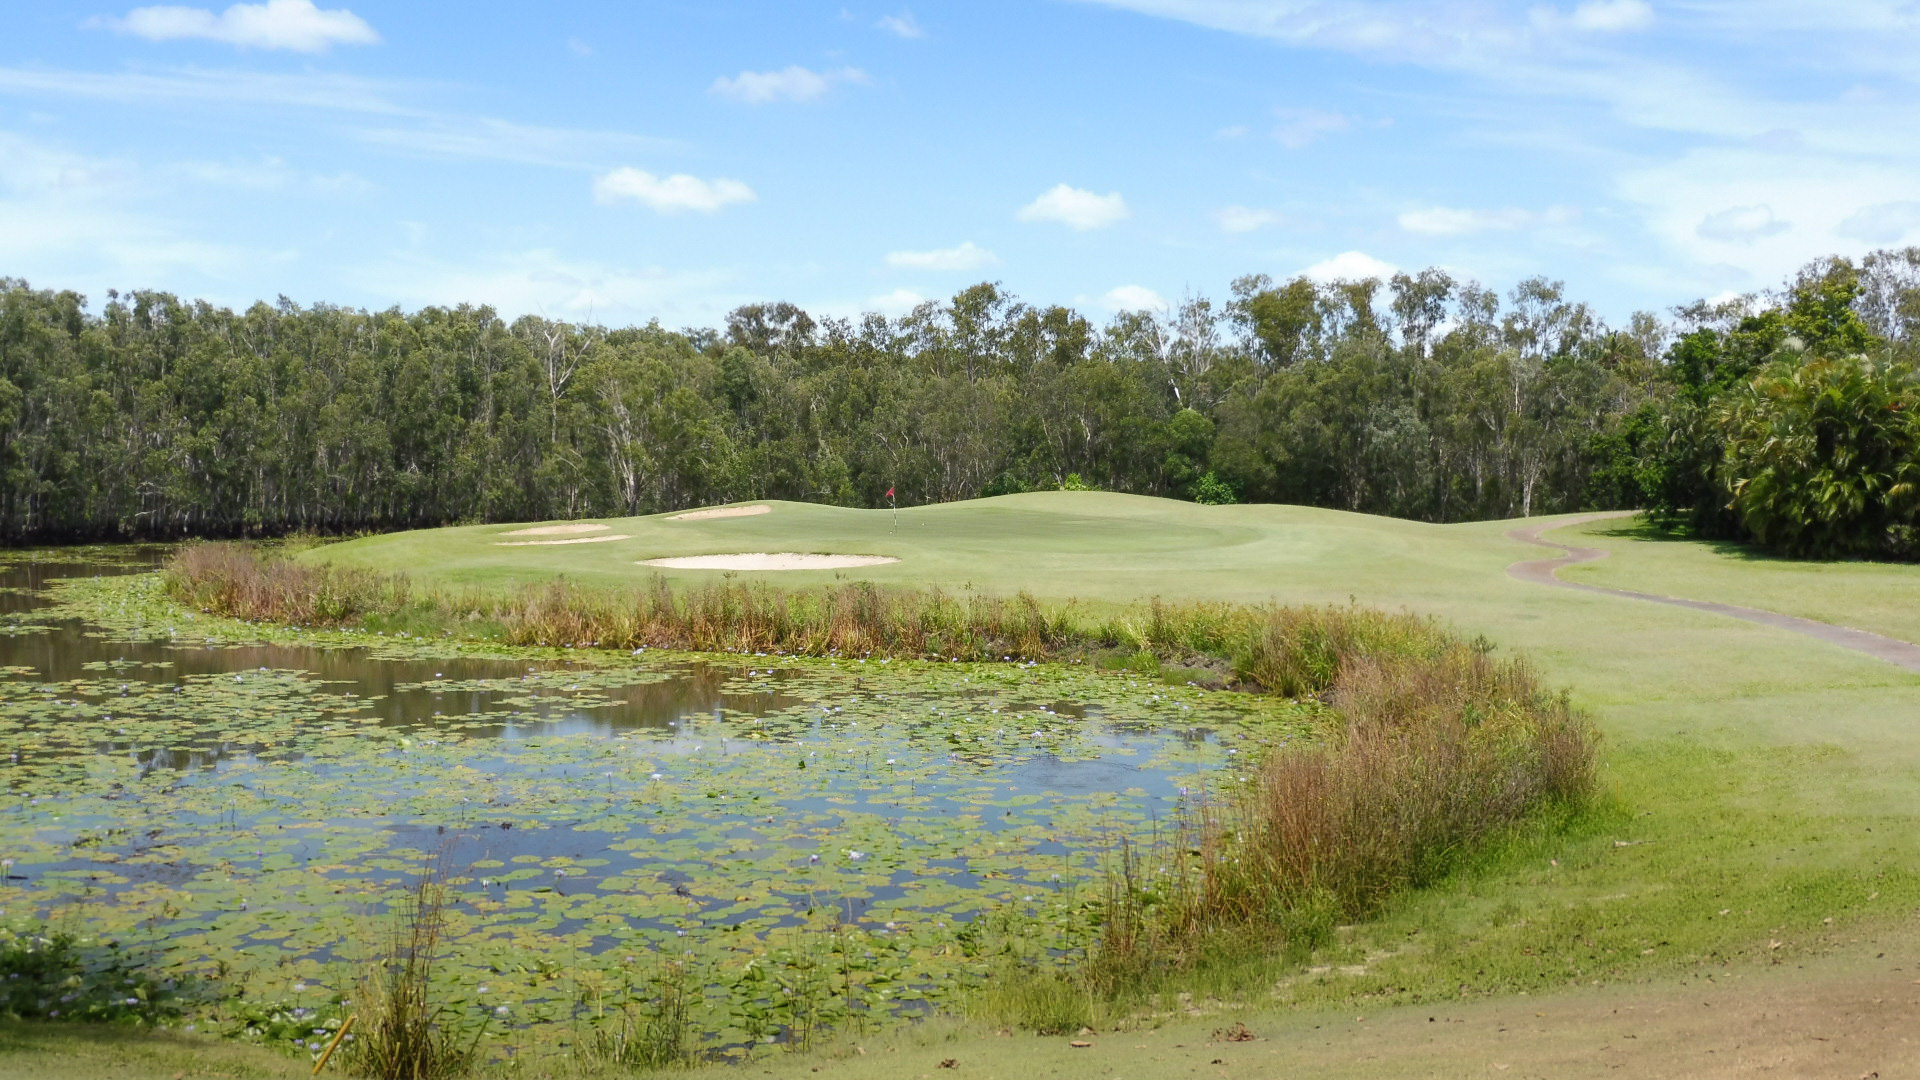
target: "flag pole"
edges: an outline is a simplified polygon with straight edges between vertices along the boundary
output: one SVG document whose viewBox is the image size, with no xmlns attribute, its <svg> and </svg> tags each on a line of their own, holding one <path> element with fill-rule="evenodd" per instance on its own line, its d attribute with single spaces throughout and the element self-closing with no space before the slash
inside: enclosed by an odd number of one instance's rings
<svg viewBox="0 0 1920 1080">
<path fill-rule="evenodd" d="M 897 501 L 895 497 L 895 486 L 890 486 L 886 494 L 890 503 L 891 515 L 892 533 L 897 536 Z"/>
</svg>

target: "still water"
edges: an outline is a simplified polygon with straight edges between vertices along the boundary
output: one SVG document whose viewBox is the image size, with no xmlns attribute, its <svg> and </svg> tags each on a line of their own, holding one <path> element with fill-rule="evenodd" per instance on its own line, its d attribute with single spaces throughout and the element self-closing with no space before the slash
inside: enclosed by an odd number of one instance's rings
<svg viewBox="0 0 1920 1080">
<path fill-rule="evenodd" d="M 150 573 L 162 551 L 133 549 L 79 560 L 54 553 L 0 564 L 0 920 L 142 938 L 181 968 L 279 988 L 341 986 L 392 898 L 427 873 L 452 890 L 451 956 L 458 978 L 477 987 L 507 971 L 547 971 L 556 955 L 584 968 L 654 953 L 764 956 L 803 929 L 862 934 L 881 997 L 926 1001 L 963 982 L 988 922 L 1029 950 L 1062 956 L 1086 945 L 1101 866 L 1122 839 L 1151 844 L 1207 793 L 1231 787 L 1239 759 L 1288 723 L 1270 704 L 1077 668 L 536 652 L 502 658 L 411 640 L 348 649 L 192 641 L 185 616 L 132 633 L 89 625 L 62 612 L 52 582 Z M 514 1006 L 536 1014 L 565 995 L 533 978 Z"/>
</svg>

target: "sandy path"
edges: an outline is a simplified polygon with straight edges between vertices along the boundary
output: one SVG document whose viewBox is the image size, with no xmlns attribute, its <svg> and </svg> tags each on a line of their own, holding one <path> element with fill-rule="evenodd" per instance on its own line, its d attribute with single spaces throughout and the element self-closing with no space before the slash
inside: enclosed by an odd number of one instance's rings
<svg viewBox="0 0 1920 1080">
<path fill-rule="evenodd" d="M 1669 605 L 1726 616 L 1797 633 L 1861 653 L 1914 672 L 1920 672 L 1920 646 L 1873 633 L 1765 610 L 1564 581 L 1556 573 L 1561 568 L 1604 559 L 1611 553 L 1603 549 L 1579 547 L 1542 538 L 1544 532 L 1593 521 L 1631 516 L 1633 511 L 1616 511 L 1533 525 L 1507 532 L 1509 537 L 1526 543 L 1563 550 L 1565 554 L 1557 558 L 1517 562 L 1506 568 L 1509 577 L 1530 583 Z"/>
</svg>

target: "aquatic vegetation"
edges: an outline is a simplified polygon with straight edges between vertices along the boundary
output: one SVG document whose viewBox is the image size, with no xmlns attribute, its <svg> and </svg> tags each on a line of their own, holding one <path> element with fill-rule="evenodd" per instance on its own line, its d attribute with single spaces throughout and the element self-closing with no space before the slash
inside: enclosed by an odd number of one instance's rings
<svg viewBox="0 0 1920 1080">
<path fill-rule="evenodd" d="M 218 990 L 182 1020 L 310 1053 L 335 1030 L 378 943 L 367 939 L 425 866 L 446 867 L 445 953 L 433 976 L 436 1002 L 493 1020 L 484 1049 L 566 1037 L 620 1059 L 744 1053 L 955 1005 L 1008 962 L 1070 968 L 1098 936 L 1102 853 L 1181 814 L 1182 792 L 1229 784 L 1270 741 L 1310 737 L 1319 709 L 1269 697 L 1209 692 L 1085 665 L 698 656 L 649 648 L 643 655 L 352 634 L 301 635 L 182 611 L 159 594 L 155 575 L 72 581 L 33 616 L 51 628 L 0 657 L 0 743 L 10 762 L 0 808 L 0 849 L 18 865 L 0 887 L 0 923 L 56 921 L 92 932 L 153 935 L 171 967 Z"/>
<path fill-rule="evenodd" d="M 0 1019 L 14 1019 L 158 1023 L 179 1015 L 188 996 L 178 980 L 156 970 L 157 950 L 124 945 L 120 940 L 84 938 L 69 931 L 41 927 L 16 930 L 0 926 Z M 11 879 L 14 860 L 5 860 L 0 874 Z"/>
</svg>

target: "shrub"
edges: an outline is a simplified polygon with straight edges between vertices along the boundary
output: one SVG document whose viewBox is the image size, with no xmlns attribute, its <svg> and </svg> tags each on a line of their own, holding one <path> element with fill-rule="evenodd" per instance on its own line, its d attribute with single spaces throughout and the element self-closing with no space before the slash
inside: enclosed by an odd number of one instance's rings
<svg viewBox="0 0 1920 1080">
<path fill-rule="evenodd" d="M 1716 415 L 1726 440 L 1720 471 L 1739 522 L 1762 544 L 1789 556 L 1811 558 L 1879 557 L 1920 558 L 1914 527 L 1920 523 L 1920 380 L 1909 366 L 1863 356 L 1780 360 L 1763 368 L 1743 389 L 1728 395 Z"/>
<path fill-rule="evenodd" d="M 1231 485 L 1214 472 L 1209 471 L 1198 478 L 1192 486 L 1191 495 L 1194 502 L 1205 505 L 1222 505 L 1233 504 L 1238 501 L 1237 494 Z"/>
</svg>

